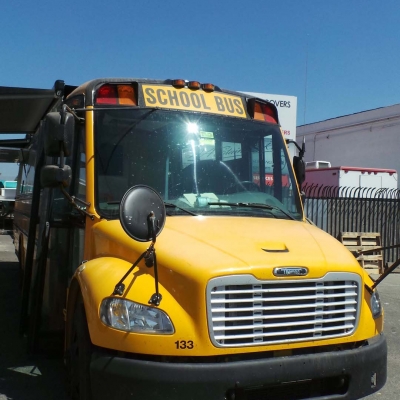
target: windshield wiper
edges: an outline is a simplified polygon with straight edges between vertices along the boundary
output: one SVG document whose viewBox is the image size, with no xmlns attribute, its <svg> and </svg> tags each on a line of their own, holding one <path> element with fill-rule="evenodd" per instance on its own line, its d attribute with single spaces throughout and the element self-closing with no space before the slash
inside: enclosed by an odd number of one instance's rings
<svg viewBox="0 0 400 400">
<path fill-rule="evenodd" d="M 164 202 L 165 207 L 170 208 L 175 208 L 180 210 L 186 213 L 194 216 L 198 216 L 198 214 L 184 208 L 178 206 L 172 203 L 166 202 Z M 113 205 L 115 204 L 118 205 L 122 202 L 120 201 L 110 201 L 106 204 Z"/>
<path fill-rule="evenodd" d="M 166 202 L 164 202 L 165 207 L 170 208 L 175 208 L 194 216 L 198 216 L 199 215 L 191 211 L 184 208 L 178 206 L 172 203 Z"/>
<path fill-rule="evenodd" d="M 277 206 L 268 205 L 264 204 L 256 203 L 246 203 L 240 202 L 236 203 L 228 202 L 208 202 L 208 206 L 209 205 L 228 206 L 233 207 L 254 208 L 270 210 L 277 210 L 281 212 L 289 218 L 293 220 L 296 220 L 292 215 L 281 208 Z"/>
</svg>

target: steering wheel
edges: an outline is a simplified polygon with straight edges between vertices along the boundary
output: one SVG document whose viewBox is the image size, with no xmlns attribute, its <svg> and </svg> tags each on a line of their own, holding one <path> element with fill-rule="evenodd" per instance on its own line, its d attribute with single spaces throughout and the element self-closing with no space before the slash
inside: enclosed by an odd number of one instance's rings
<svg viewBox="0 0 400 400">
<path fill-rule="evenodd" d="M 257 184 L 252 181 L 239 181 L 241 182 L 236 182 L 231 185 L 226 189 L 225 193 L 228 194 L 247 191 L 252 192 L 259 192 L 260 190 L 259 186 Z"/>
</svg>

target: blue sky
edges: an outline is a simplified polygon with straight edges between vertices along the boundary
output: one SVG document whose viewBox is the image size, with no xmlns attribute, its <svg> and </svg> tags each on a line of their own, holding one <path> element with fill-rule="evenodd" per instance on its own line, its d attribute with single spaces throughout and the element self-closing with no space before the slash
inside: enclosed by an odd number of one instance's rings
<svg viewBox="0 0 400 400">
<path fill-rule="evenodd" d="M 318 0 L 243 1 L 235 0 L 204 0 L 200 1 L 180 0 L 130 0 L 44 1 L 17 0 L 3 3 L 0 12 L 0 86 L 51 88 L 57 79 L 63 79 L 67 84 L 78 85 L 90 79 L 102 77 L 130 77 L 164 79 L 181 78 L 213 83 L 226 89 L 296 96 L 298 100 L 297 125 L 319 121 L 344 115 L 400 103 L 400 6 L 397 0 Z"/>
</svg>

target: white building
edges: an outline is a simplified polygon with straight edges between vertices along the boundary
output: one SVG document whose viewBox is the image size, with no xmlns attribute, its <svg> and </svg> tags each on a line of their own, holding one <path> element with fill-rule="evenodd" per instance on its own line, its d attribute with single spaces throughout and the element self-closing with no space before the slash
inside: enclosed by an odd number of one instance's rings
<svg viewBox="0 0 400 400">
<path fill-rule="evenodd" d="M 400 170 L 400 104 L 357 113 L 297 127 L 297 142 L 301 144 L 304 136 L 306 144 L 306 152 L 304 158 L 306 162 L 322 160 L 330 162 L 333 167 L 343 166 L 352 167 L 375 168 Z"/>
</svg>

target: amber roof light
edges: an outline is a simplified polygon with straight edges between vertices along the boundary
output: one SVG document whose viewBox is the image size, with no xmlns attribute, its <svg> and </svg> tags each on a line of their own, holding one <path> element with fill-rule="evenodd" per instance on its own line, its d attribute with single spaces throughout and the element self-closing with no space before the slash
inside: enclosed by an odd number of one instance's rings
<svg viewBox="0 0 400 400">
<path fill-rule="evenodd" d="M 174 87 L 181 88 L 185 87 L 186 83 L 185 80 L 181 79 L 174 79 L 176 80 L 172 80 L 172 84 Z"/>
<path fill-rule="evenodd" d="M 215 85 L 214 85 L 210 83 L 203 83 L 201 86 L 201 88 L 205 91 L 207 91 L 211 92 L 215 90 Z"/>
<path fill-rule="evenodd" d="M 188 88 L 195 90 L 200 89 L 201 85 L 200 82 L 194 81 L 189 81 L 188 84 Z"/>
</svg>

